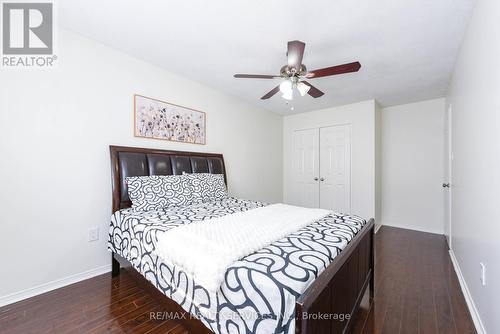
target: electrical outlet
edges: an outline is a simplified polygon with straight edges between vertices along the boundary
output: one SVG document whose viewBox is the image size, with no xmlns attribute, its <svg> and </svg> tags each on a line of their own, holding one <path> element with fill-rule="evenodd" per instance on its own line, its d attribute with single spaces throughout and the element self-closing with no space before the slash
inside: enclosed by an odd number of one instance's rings
<svg viewBox="0 0 500 334">
<path fill-rule="evenodd" d="M 90 242 L 99 240 L 99 229 L 100 228 L 97 227 L 89 229 L 88 234 L 88 241 Z"/>
<path fill-rule="evenodd" d="M 486 269 L 484 263 L 481 262 L 480 265 L 480 278 L 482 286 L 486 286 Z"/>
</svg>

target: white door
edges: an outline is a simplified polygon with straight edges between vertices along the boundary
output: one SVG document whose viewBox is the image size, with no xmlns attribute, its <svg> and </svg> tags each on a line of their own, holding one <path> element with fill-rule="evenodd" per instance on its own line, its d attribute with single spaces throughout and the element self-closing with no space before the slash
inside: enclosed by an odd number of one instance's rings
<svg viewBox="0 0 500 334">
<path fill-rule="evenodd" d="M 340 126 L 334 126 L 320 129 L 320 208 L 343 213 L 350 213 L 351 209 L 351 129 L 350 125 L 342 125 Z"/>
<path fill-rule="evenodd" d="M 306 207 L 317 208 L 319 205 L 319 142 L 319 129 L 311 129 L 307 130 L 294 131 L 293 136 L 293 142 L 292 167 L 290 200 L 291 204 Z"/>
<path fill-rule="evenodd" d="M 452 243 L 451 231 L 452 227 L 451 204 L 452 206 L 452 161 L 453 157 L 452 148 L 452 106 L 450 105 L 447 110 L 445 114 L 444 128 L 444 141 L 445 145 L 444 152 L 444 174 L 443 185 L 444 213 L 444 229 L 447 242 L 450 249 L 451 249 Z"/>
</svg>

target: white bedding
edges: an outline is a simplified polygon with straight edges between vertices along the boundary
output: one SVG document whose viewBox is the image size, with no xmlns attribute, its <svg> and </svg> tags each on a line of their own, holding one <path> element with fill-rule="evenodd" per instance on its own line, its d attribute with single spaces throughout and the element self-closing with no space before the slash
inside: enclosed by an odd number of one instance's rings
<svg viewBox="0 0 500 334">
<path fill-rule="evenodd" d="M 171 263 L 182 268 L 187 273 L 192 276 L 194 280 L 209 290 L 216 291 L 221 284 L 228 267 L 234 262 L 267 246 L 304 227 L 329 215 L 330 211 L 319 209 L 311 209 L 281 204 L 275 204 L 217 218 L 196 222 L 169 230 L 159 237 L 156 250 L 158 256 Z"/>
</svg>

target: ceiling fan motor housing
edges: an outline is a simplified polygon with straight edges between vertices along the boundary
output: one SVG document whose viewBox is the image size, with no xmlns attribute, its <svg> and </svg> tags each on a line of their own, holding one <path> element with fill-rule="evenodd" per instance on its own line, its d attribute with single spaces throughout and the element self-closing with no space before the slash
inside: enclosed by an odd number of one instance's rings
<svg viewBox="0 0 500 334">
<path fill-rule="evenodd" d="M 297 77 L 304 76 L 307 74 L 307 70 L 305 65 L 301 64 L 299 70 L 297 71 L 295 67 L 291 67 L 286 65 L 282 67 L 280 71 L 280 75 L 284 77 L 289 77 L 289 78 L 293 77 Z"/>
</svg>

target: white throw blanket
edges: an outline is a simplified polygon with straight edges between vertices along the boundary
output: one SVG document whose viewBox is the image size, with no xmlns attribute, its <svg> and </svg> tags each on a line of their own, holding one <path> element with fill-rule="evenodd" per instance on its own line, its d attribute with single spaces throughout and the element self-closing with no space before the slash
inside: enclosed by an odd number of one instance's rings
<svg viewBox="0 0 500 334">
<path fill-rule="evenodd" d="M 208 290 L 216 291 L 221 284 L 228 267 L 236 261 L 263 248 L 308 225 L 328 215 L 330 211 L 319 209 L 312 209 L 282 204 L 275 204 L 204 221 L 195 222 L 172 229 L 160 236 L 156 248 L 157 255 L 167 261 L 182 268 L 185 272 L 192 276 L 194 280 Z"/>
</svg>

